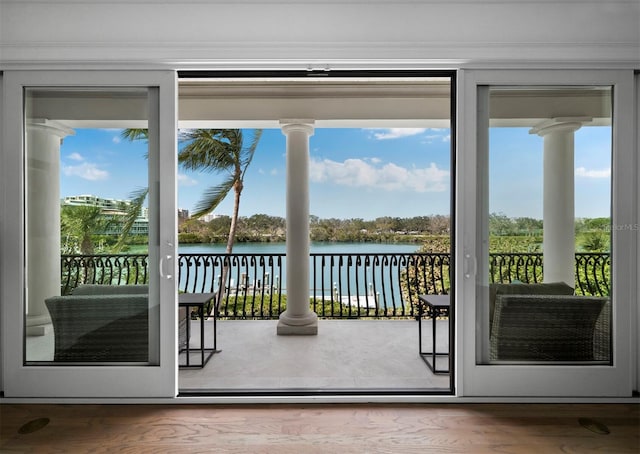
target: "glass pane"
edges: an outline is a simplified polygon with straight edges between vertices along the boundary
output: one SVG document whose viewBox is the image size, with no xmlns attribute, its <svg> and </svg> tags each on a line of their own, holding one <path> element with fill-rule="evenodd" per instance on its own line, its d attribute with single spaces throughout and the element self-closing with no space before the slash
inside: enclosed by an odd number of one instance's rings
<svg viewBox="0 0 640 454">
<path fill-rule="evenodd" d="M 484 92 L 488 116 L 486 143 L 487 156 L 478 181 L 486 181 L 482 203 L 485 216 L 483 220 L 485 271 L 481 276 L 484 350 L 478 362 L 569 363 L 603 364 L 611 362 L 611 274 L 612 146 L 611 87 L 489 87 Z"/>
<path fill-rule="evenodd" d="M 149 109 L 148 89 L 64 89 L 32 88 L 25 92 L 25 146 L 26 150 L 25 201 L 26 266 L 27 270 L 25 362 L 29 364 L 47 362 L 62 364 L 132 363 L 149 364 L 155 361 L 150 355 L 150 335 L 157 330 L 157 317 L 153 315 L 149 298 L 148 252 L 150 216 L 147 200 L 149 175 L 147 133 Z"/>
</svg>

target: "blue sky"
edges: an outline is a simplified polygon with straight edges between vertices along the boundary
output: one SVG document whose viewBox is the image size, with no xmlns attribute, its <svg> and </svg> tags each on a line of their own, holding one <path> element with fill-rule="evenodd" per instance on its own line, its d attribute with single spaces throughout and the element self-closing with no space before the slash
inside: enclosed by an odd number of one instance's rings
<svg viewBox="0 0 640 454">
<path fill-rule="evenodd" d="M 450 133 L 448 129 L 318 129 L 310 139 L 310 213 L 321 218 L 361 218 L 367 220 L 382 216 L 407 217 L 436 214 L 449 214 L 451 165 L 449 153 Z M 75 136 L 65 137 L 61 152 L 61 196 L 90 194 L 108 198 L 127 199 L 133 190 L 147 186 L 146 161 L 144 157 L 146 143 L 125 141 L 120 138 L 120 130 L 106 129 L 78 129 Z M 529 134 L 527 128 L 503 128 L 491 131 L 490 178 L 490 210 L 512 216 L 542 217 L 542 138 Z M 240 216 L 248 216 L 258 213 L 284 217 L 286 209 L 285 192 L 285 137 L 278 128 L 264 131 L 252 163 L 245 178 L 245 188 L 241 199 Z M 608 216 L 610 195 L 610 128 L 583 127 L 576 134 L 576 217 Z M 204 173 L 189 173 L 178 169 L 178 205 L 191 211 L 205 189 L 222 181 L 223 175 Z M 230 195 L 214 212 L 230 216 L 233 199 Z"/>
</svg>

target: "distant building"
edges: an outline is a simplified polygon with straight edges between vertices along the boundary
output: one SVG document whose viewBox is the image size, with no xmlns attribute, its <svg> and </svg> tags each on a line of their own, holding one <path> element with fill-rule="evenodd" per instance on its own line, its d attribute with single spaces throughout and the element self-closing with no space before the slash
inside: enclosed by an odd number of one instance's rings
<svg viewBox="0 0 640 454">
<path fill-rule="evenodd" d="M 84 206 L 90 206 L 99 207 L 105 209 L 117 209 L 122 208 L 124 209 L 132 203 L 128 200 L 109 199 L 91 195 L 78 195 L 76 196 L 68 196 L 63 199 L 63 205 Z"/>
<path fill-rule="evenodd" d="M 209 222 L 213 220 L 224 216 L 225 215 L 209 213 L 199 218 L 198 219 L 205 222 Z"/>
<path fill-rule="evenodd" d="M 190 218 L 190 215 L 188 210 L 186 209 L 178 208 L 177 214 L 178 218 L 178 220 L 186 220 Z"/>
</svg>

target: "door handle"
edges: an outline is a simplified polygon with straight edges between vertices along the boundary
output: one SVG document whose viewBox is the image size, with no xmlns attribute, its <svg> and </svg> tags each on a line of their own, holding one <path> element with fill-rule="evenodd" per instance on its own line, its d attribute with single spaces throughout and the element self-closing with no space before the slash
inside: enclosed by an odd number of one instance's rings
<svg viewBox="0 0 640 454">
<path fill-rule="evenodd" d="M 170 274 L 165 275 L 163 270 L 164 266 L 164 260 L 171 261 L 172 257 L 172 255 L 167 255 L 164 257 L 160 256 L 159 265 L 159 273 L 161 277 L 166 279 L 168 280 L 172 279 L 172 275 Z"/>
<path fill-rule="evenodd" d="M 473 257 L 469 254 L 465 254 L 464 259 L 464 278 L 468 280 L 471 276 L 476 274 L 477 262 L 475 257 Z"/>
</svg>

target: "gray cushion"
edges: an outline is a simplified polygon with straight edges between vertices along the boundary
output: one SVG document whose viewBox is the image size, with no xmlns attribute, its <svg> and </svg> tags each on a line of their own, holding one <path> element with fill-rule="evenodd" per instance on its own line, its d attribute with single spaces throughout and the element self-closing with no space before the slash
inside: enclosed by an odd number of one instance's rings
<svg viewBox="0 0 640 454">
<path fill-rule="evenodd" d="M 105 295 L 128 294 L 148 294 L 149 289 L 148 285 L 112 285 L 90 284 L 82 284 L 74 289 L 71 294 L 74 295 Z"/>
<path fill-rule="evenodd" d="M 555 282 L 553 283 L 539 283 L 527 284 L 523 283 L 499 284 L 498 283 L 490 284 L 490 329 L 492 329 L 495 310 L 495 301 L 497 295 L 573 295 L 575 289 L 563 282 Z"/>
</svg>

